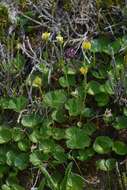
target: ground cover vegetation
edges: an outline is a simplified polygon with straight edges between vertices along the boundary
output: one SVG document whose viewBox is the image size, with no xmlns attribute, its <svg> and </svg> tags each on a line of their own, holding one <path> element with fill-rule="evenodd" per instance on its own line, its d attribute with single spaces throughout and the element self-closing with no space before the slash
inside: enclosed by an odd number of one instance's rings
<svg viewBox="0 0 127 190">
<path fill-rule="evenodd" d="M 110 0 L 106 1 L 100 0 L 15 0 L 2 0 L 0 3 L 0 190 L 92 190 L 127 190 L 127 164 L 126 160 L 127 150 L 127 25 L 127 2 L 123 0 Z"/>
</svg>

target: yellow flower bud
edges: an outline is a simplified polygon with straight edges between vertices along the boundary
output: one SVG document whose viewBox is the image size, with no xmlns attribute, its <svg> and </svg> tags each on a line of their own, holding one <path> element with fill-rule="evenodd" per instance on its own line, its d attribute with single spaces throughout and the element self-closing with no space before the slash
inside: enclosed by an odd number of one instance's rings
<svg viewBox="0 0 127 190">
<path fill-rule="evenodd" d="M 41 87 L 42 85 L 42 79 L 38 76 L 37 75 L 33 81 L 32 86 L 37 87 Z"/>
<path fill-rule="evenodd" d="M 50 36 L 50 33 L 49 32 L 45 32 L 43 33 L 42 34 L 42 40 L 48 41 Z"/>
<path fill-rule="evenodd" d="M 18 43 L 16 47 L 18 50 L 21 49 L 22 45 L 21 43 Z"/>
<path fill-rule="evenodd" d="M 84 42 L 83 40 L 82 47 L 83 50 L 87 50 L 91 49 L 91 42 L 87 40 L 85 40 Z"/>
<path fill-rule="evenodd" d="M 58 43 L 63 44 L 64 40 L 62 36 L 60 34 L 56 36 L 56 39 Z"/>
<path fill-rule="evenodd" d="M 87 74 L 88 70 L 88 67 L 81 67 L 80 69 L 80 73 L 83 75 Z"/>
</svg>

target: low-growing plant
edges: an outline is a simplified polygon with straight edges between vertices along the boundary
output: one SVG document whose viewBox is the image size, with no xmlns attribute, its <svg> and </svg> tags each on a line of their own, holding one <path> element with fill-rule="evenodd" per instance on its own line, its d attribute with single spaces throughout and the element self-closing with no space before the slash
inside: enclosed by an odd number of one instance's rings
<svg viewBox="0 0 127 190">
<path fill-rule="evenodd" d="M 0 147 L 0 186 L 2 190 L 22 190 L 26 188 L 21 179 L 24 172 L 28 173 L 24 177 L 28 178 L 28 189 L 35 190 L 42 190 L 48 188 L 52 190 L 84 190 L 89 181 L 85 179 L 84 169 L 89 162 L 92 162 L 94 167 L 98 170 L 109 173 L 113 170 L 119 171 L 118 164 L 125 160 L 127 153 L 127 146 L 125 137 L 122 133 L 126 134 L 127 122 L 127 111 L 126 109 L 127 101 L 126 97 L 127 93 L 126 87 L 127 81 L 126 73 L 127 67 L 126 58 L 127 36 L 117 37 L 113 40 L 100 34 L 97 38 L 89 38 L 84 35 L 74 41 L 71 46 L 68 40 L 62 29 L 57 31 L 52 31 L 50 27 L 41 33 L 37 31 L 38 34 L 32 34 L 32 28 L 35 23 L 41 25 L 41 16 L 50 22 L 52 19 L 45 9 L 44 13 L 48 16 L 41 15 L 39 18 L 39 13 L 35 13 L 36 6 L 29 13 L 26 1 L 22 1 L 24 5 L 20 8 L 24 10 L 24 14 L 18 13 L 17 31 L 23 28 L 29 37 L 21 40 L 16 34 L 9 37 L 8 47 L 2 46 L 7 52 L 6 57 L 1 57 L 0 74 Z M 4 17 L 1 13 L 5 12 L 6 21 L 8 17 L 7 9 L 0 5 L 0 19 Z M 74 7 L 71 8 L 69 3 L 65 1 L 63 10 L 72 11 Z M 35 36 L 39 37 L 39 45 L 33 40 Z M 99 7 L 102 2 L 98 1 Z M 39 22 L 34 19 L 38 17 Z M 57 2 L 53 2 L 57 7 Z M 5 79 L 8 79 L 6 83 Z"/>
</svg>

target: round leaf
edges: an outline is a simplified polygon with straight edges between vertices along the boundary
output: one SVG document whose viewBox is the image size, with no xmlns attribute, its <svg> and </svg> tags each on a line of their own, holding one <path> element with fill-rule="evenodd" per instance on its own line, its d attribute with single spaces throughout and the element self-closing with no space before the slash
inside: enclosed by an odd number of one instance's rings
<svg viewBox="0 0 127 190">
<path fill-rule="evenodd" d="M 98 137 L 97 137 L 93 145 L 94 150 L 98 153 L 101 154 L 105 154 L 111 151 L 111 150 L 113 143 L 112 139 L 110 137 L 104 136 L 100 136 Z"/>
<path fill-rule="evenodd" d="M 27 127 L 31 128 L 35 126 L 36 126 L 42 122 L 42 118 L 38 115 L 34 114 L 30 115 L 23 116 L 23 117 L 21 121 L 22 125 L 25 127 Z"/>
<path fill-rule="evenodd" d="M 69 99 L 65 105 L 65 108 L 69 111 L 69 115 L 72 116 L 76 116 L 80 115 L 82 108 L 81 110 L 82 106 L 82 101 L 78 98 L 71 98 L 73 99 Z"/>
<path fill-rule="evenodd" d="M 90 81 L 88 84 L 88 94 L 93 95 L 100 93 L 100 84 L 98 82 L 94 81 Z"/>
<path fill-rule="evenodd" d="M 66 190 L 83 190 L 84 186 L 84 180 L 81 176 L 77 174 L 71 173 L 68 177 L 66 186 Z"/>
<path fill-rule="evenodd" d="M 3 144 L 9 142 L 11 140 L 12 136 L 11 130 L 7 128 L 0 127 L 0 144 Z"/>
<path fill-rule="evenodd" d="M 64 104 L 66 100 L 66 95 L 64 91 L 62 90 L 57 90 L 53 91 L 46 93 L 43 99 L 43 101 L 45 105 L 50 107 L 53 108 L 57 108 Z"/>
<path fill-rule="evenodd" d="M 73 127 L 66 130 L 66 136 L 67 140 L 66 144 L 67 142 L 67 147 L 73 149 L 82 149 L 86 147 L 89 147 L 91 141 L 89 137 L 87 137 L 89 136 L 85 134 L 84 130 L 80 129 L 76 127 Z"/>
<path fill-rule="evenodd" d="M 103 93 L 100 93 L 95 96 L 95 100 L 97 101 L 98 106 L 102 107 L 108 104 L 109 100 L 109 96 L 107 94 Z"/>
<path fill-rule="evenodd" d="M 59 82 L 62 87 L 65 87 L 74 86 L 76 82 L 75 80 L 75 76 L 73 75 L 68 75 L 65 77 L 61 77 L 59 78 Z"/>
<path fill-rule="evenodd" d="M 127 145 L 123 142 L 119 141 L 115 141 L 113 144 L 112 150 L 117 154 L 120 155 L 126 155 L 127 153 Z"/>
<path fill-rule="evenodd" d="M 91 135 L 96 131 L 96 127 L 94 123 L 90 122 L 88 123 L 87 123 L 84 125 L 83 126 L 84 130 L 87 135 Z"/>
<path fill-rule="evenodd" d="M 39 146 L 39 150 L 44 152 L 45 153 L 50 153 L 54 150 L 55 146 L 55 144 L 54 140 L 50 139 L 47 139 L 40 141 Z"/>
<path fill-rule="evenodd" d="M 116 123 L 112 126 L 118 130 L 127 128 L 127 117 L 125 116 L 121 116 L 117 118 L 116 119 Z"/>
<path fill-rule="evenodd" d="M 28 151 L 30 147 L 30 144 L 28 139 L 24 139 L 24 140 L 18 142 L 18 148 L 22 151 Z"/>
<path fill-rule="evenodd" d="M 24 153 L 21 153 L 17 155 L 14 162 L 15 168 L 16 166 L 19 170 L 23 170 L 26 169 L 28 165 L 28 160 L 29 162 L 28 158 L 28 154 Z"/>
<path fill-rule="evenodd" d="M 78 159 L 81 161 L 89 160 L 92 156 L 93 158 L 93 156 L 95 153 L 93 149 L 91 148 L 87 148 L 89 149 L 79 150 L 78 154 L 79 153 L 79 155 L 77 156 L 77 160 Z"/>
</svg>

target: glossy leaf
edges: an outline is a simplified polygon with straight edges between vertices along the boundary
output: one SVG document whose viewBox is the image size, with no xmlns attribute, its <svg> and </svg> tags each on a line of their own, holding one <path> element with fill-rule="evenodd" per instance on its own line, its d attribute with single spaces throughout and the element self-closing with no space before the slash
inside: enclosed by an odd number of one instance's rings
<svg viewBox="0 0 127 190">
<path fill-rule="evenodd" d="M 81 150 L 80 149 L 78 153 L 79 155 L 77 157 L 78 160 L 83 161 L 88 160 L 93 157 L 95 153 L 93 149 L 91 148 L 86 148 L 88 149 Z"/>
<path fill-rule="evenodd" d="M 1 98 L 0 101 L 0 107 L 2 107 L 2 109 L 9 109 L 13 110 L 17 112 L 19 112 L 25 108 L 27 104 L 27 98 L 26 98 L 22 96 L 18 97 L 12 98 Z"/>
<path fill-rule="evenodd" d="M 68 148 L 75 149 L 82 149 L 86 147 L 89 147 L 91 141 L 87 134 L 86 135 L 85 131 L 76 127 L 72 127 L 66 130 L 66 136 L 65 136 L 67 140 L 66 143 Z"/>
<path fill-rule="evenodd" d="M 12 134 L 10 129 L 2 127 L 0 127 L 0 144 L 3 144 L 9 142 L 12 138 Z"/>
<path fill-rule="evenodd" d="M 80 115 L 80 114 L 82 110 L 82 104 L 83 104 L 81 100 L 78 98 L 71 98 L 73 99 L 69 99 L 65 105 L 65 108 L 69 111 L 69 115 L 72 116 L 76 116 Z"/>
<path fill-rule="evenodd" d="M 94 123 L 90 122 L 85 124 L 84 123 L 83 127 L 86 134 L 90 136 L 91 135 L 96 131 L 96 127 Z"/>
<path fill-rule="evenodd" d="M 100 83 L 99 83 L 95 81 L 90 81 L 88 84 L 88 94 L 93 95 L 100 93 Z"/>
<path fill-rule="evenodd" d="M 115 128 L 118 130 L 127 128 L 127 117 L 125 116 L 120 116 L 116 118 L 116 121 L 113 126 Z"/>
<path fill-rule="evenodd" d="M 120 155 L 126 155 L 127 153 L 127 145 L 123 142 L 119 141 L 115 141 L 113 144 L 112 150 L 117 154 Z"/>
<path fill-rule="evenodd" d="M 21 124 L 25 127 L 31 128 L 36 126 L 42 122 L 42 118 L 38 115 L 34 114 L 30 115 L 23 116 L 23 117 L 21 121 Z"/>
<path fill-rule="evenodd" d="M 95 100 L 96 100 L 99 107 L 102 107 L 107 105 L 109 101 L 109 96 L 105 93 L 100 93 L 95 96 Z"/>
<path fill-rule="evenodd" d="M 57 108 L 61 106 L 65 103 L 66 99 L 66 93 L 62 90 L 57 90 L 53 91 L 46 93 L 43 99 L 43 101 L 45 105 L 50 107 L 53 108 Z"/>
<path fill-rule="evenodd" d="M 27 168 L 29 162 L 28 155 L 27 153 L 21 153 L 17 155 L 14 162 L 15 168 L 16 166 L 19 170 L 23 170 Z"/>
<path fill-rule="evenodd" d="M 113 144 L 113 142 L 111 138 L 107 136 L 98 136 L 95 141 L 93 145 L 93 149 L 99 154 L 105 154 L 110 152 L 112 148 Z"/>
</svg>

